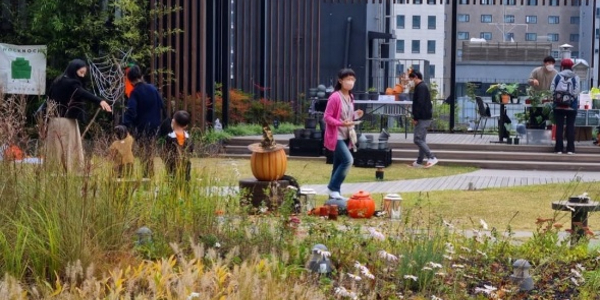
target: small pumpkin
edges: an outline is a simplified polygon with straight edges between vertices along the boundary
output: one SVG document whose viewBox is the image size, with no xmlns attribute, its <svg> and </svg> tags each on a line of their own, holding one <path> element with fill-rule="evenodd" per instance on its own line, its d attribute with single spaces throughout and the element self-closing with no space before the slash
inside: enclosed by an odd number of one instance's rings
<svg viewBox="0 0 600 300">
<path fill-rule="evenodd" d="M 396 84 L 393 90 L 395 94 L 401 94 L 404 90 L 403 86 L 399 84 Z"/>
<path fill-rule="evenodd" d="M 348 215 L 353 218 L 371 218 L 375 211 L 375 201 L 371 198 L 369 193 L 365 191 L 359 191 L 353 195 L 347 202 L 347 207 Z"/>
<path fill-rule="evenodd" d="M 284 175 L 287 167 L 287 157 L 284 149 L 278 149 L 274 151 L 264 152 L 253 152 L 251 156 L 251 170 L 256 179 L 263 181 L 273 181 L 281 179 Z"/>
<path fill-rule="evenodd" d="M 385 94 L 386 95 L 392 95 L 394 94 L 394 90 L 393 89 L 388 87 L 387 89 L 386 87 Z"/>
</svg>

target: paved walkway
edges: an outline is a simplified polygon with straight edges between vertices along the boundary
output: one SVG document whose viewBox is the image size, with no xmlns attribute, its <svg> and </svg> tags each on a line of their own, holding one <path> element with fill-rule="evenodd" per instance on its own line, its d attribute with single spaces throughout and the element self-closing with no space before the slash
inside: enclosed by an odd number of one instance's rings
<svg viewBox="0 0 600 300">
<path fill-rule="evenodd" d="M 482 169 L 472 172 L 463 174 L 431 178 L 376 182 L 356 183 L 344 183 L 342 186 L 342 193 L 346 195 L 353 194 L 360 190 L 365 190 L 371 193 L 393 193 L 427 191 L 442 190 L 467 190 L 471 182 L 475 189 L 482 189 L 500 187 L 505 187 L 546 184 L 555 183 L 566 183 L 575 180 L 579 180 L 583 182 L 591 182 L 600 181 L 600 172 L 553 171 L 529 171 L 507 170 Z M 304 188 L 312 188 L 319 194 L 327 194 L 326 184 L 320 184 L 318 185 L 305 185 Z"/>
</svg>

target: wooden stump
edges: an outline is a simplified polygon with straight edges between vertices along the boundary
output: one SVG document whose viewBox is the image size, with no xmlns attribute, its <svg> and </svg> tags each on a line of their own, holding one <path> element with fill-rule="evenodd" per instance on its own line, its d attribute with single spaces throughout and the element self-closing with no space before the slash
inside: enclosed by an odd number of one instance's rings
<svg viewBox="0 0 600 300">
<path fill-rule="evenodd" d="M 246 179 L 239 180 L 239 185 L 242 205 L 251 205 L 255 208 L 258 208 L 265 205 L 269 210 L 275 210 L 282 204 L 289 183 L 287 180 L 265 181 L 260 181 L 254 178 L 250 178 Z"/>
</svg>

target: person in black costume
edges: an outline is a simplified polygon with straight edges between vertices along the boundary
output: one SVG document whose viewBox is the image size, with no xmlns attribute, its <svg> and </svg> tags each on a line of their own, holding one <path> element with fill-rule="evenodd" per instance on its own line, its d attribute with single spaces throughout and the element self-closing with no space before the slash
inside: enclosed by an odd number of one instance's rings
<svg viewBox="0 0 600 300">
<path fill-rule="evenodd" d="M 84 161 L 84 157 L 81 137 L 78 123 L 86 119 L 85 106 L 85 101 L 97 104 L 106 112 L 112 112 L 111 106 L 104 100 L 87 91 L 84 86 L 84 79 L 87 72 L 87 65 L 82 59 L 75 59 L 70 62 L 64 73 L 55 79 L 51 86 L 48 94 L 50 102 L 54 104 L 49 107 L 55 107 L 56 111 L 51 115 L 55 115 L 49 121 L 46 136 L 46 162 L 56 164 L 62 167 L 67 172 L 74 171 L 78 173 L 83 172 Z"/>
</svg>

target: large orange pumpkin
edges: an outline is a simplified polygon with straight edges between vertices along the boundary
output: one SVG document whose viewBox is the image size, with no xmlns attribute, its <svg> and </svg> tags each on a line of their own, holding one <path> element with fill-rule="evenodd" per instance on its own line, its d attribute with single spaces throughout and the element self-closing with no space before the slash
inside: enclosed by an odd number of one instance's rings
<svg viewBox="0 0 600 300">
<path fill-rule="evenodd" d="M 369 193 L 364 191 L 359 191 L 352 196 L 347 202 L 347 207 L 348 215 L 353 218 L 371 218 L 375 211 L 375 201 L 371 198 Z"/>
<path fill-rule="evenodd" d="M 287 166 L 287 157 L 284 149 L 279 149 L 274 151 L 268 152 L 253 152 L 251 158 L 251 168 L 252 172 L 256 179 L 263 181 L 273 181 L 281 179 L 285 173 Z"/>
</svg>

